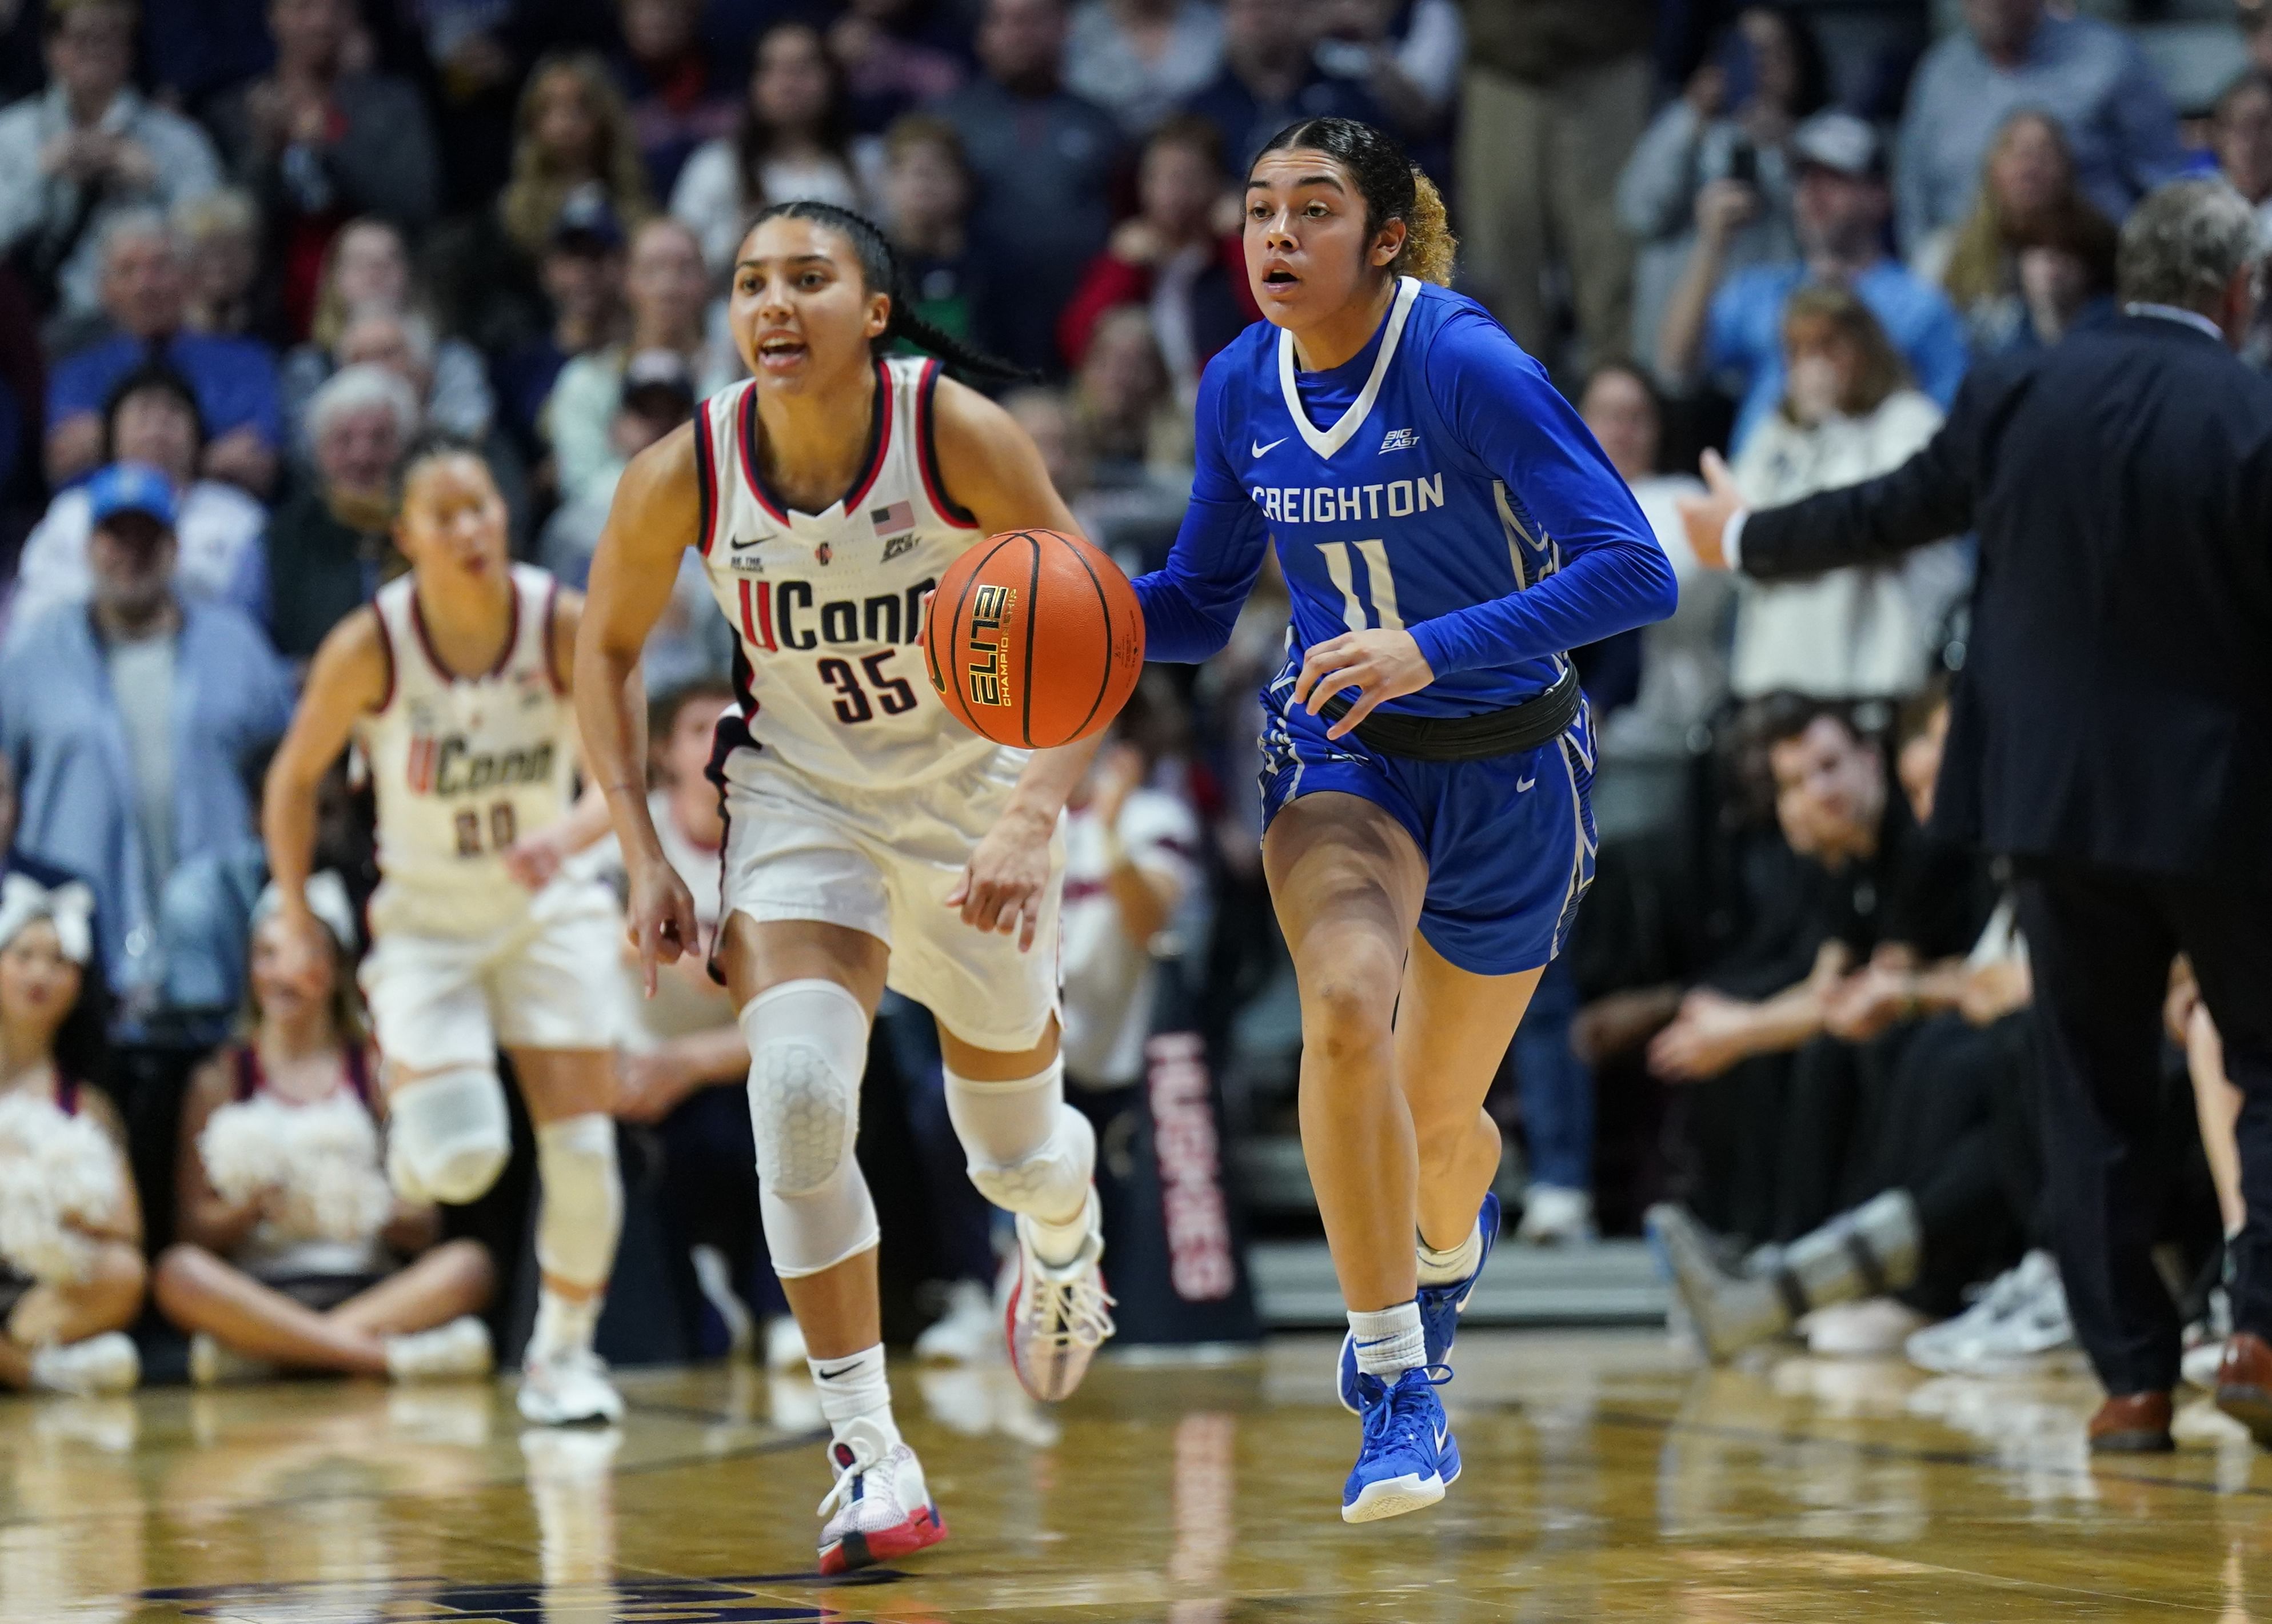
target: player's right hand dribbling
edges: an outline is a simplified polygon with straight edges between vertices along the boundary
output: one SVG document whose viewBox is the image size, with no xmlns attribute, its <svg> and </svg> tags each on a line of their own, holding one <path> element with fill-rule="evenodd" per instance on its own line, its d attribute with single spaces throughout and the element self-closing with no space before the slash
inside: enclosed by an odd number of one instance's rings
<svg viewBox="0 0 2272 1624">
<path fill-rule="evenodd" d="M 646 996 L 651 999 L 656 994 L 659 966 L 674 962 L 699 945 L 699 927 L 691 891 L 666 859 L 658 855 L 631 868 L 627 915 L 627 935 L 639 952 Z"/>
</svg>

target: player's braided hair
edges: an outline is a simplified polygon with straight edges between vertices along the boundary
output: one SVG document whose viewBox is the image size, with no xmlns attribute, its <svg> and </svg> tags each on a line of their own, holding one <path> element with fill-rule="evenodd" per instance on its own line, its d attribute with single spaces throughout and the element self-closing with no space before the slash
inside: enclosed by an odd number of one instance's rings
<svg viewBox="0 0 2272 1624">
<path fill-rule="evenodd" d="M 1403 220 L 1408 232 L 1403 246 L 1386 270 L 1390 276 L 1410 274 L 1424 281 L 1449 285 L 1458 243 L 1449 226 L 1443 198 L 1432 181 L 1412 162 L 1397 137 L 1369 124 L 1337 116 L 1304 120 L 1281 131 L 1264 146 L 1262 153 L 1298 148 L 1319 151 L 1346 168 L 1366 203 L 1368 239 L 1377 236 L 1391 220 Z"/>
<path fill-rule="evenodd" d="M 871 344 L 878 355 L 887 352 L 893 341 L 901 341 L 937 356 L 964 374 L 983 381 L 1005 384 L 1037 382 L 1034 373 L 984 351 L 916 315 L 912 294 L 893 250 L 882 230 L 863 215 L 834 204 L 802 198 L 767 206 L 750 220 L 742 238 L 769 220 L 779 218 L 803 220 L 833 229 L 847 238 L 860 263 L 868 290 L 886 294 L 891 301 L 887 327 Z"/>
</svg>

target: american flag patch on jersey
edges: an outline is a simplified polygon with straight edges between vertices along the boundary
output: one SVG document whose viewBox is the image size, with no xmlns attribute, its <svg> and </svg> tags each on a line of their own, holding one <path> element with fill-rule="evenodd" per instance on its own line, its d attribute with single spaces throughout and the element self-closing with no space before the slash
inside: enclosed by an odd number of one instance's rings
<svg viewBox="0 0 2272 1624">
<path fill-rule="evenodd" d="M 875 533 L 880 538 L 912 529 L 916 522 L 911 502 L 904 500 L 871 510 L 869 516 Z"/>
</svg>

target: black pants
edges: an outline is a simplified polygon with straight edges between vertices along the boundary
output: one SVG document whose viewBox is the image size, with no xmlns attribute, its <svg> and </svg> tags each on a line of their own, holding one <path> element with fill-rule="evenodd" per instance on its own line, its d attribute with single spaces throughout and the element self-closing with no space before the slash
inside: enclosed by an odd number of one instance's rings
<svg viewBox="0 0 2272 1624">
<path fill-rule="evenodd" d="M 2248 1221 L 2233 1248 L 2232 1301 L 2237 1328 L 2272 1336 L 2272 884 L 2236 877 L 2166 879 L 2059 860 L 2029 860 L 2020 866 L 2020 921 L 2030 951 L 2044 1066 L 2045 1154 L 2054 1241 L 2077 1334 L 2104 1387 L 2116 1396 L 2172 1388 L 2179 1375 L 2179 1313 L 2149 1254 L 2164 1205 L 2155 1143 L 2163 1120 L 2159 1103 L 2160 1012 L 2173 954 L 2190 955 L 2206 1003 L 2223 1037 L 2227 1074 L 2245 1095 L 2237 1134 Z"/>
</svg>

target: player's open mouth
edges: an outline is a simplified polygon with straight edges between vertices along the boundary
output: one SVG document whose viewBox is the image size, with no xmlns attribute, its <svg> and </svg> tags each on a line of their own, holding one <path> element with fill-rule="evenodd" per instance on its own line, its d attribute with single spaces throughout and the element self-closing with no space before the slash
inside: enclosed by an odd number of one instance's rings
<svg viewBox="0 0 2272 1624">
<path fill-rule="evenodd" d="M 805 357 L 808 348 L 803 341 L 786 335 L 775 335 L 762 339 L 758 345 L 759 363 L 765 370 L 774 371 L 790 370 Z"/>
<path fill-rule="evenodd" d="M 1266 286 L 1277 288 L 1290 288 L 1299 284 L 1299 279 L 1292 272 L 1282 267 L 1274 267 L 1266 271 L 1262 280 Z"/>
</svg>

